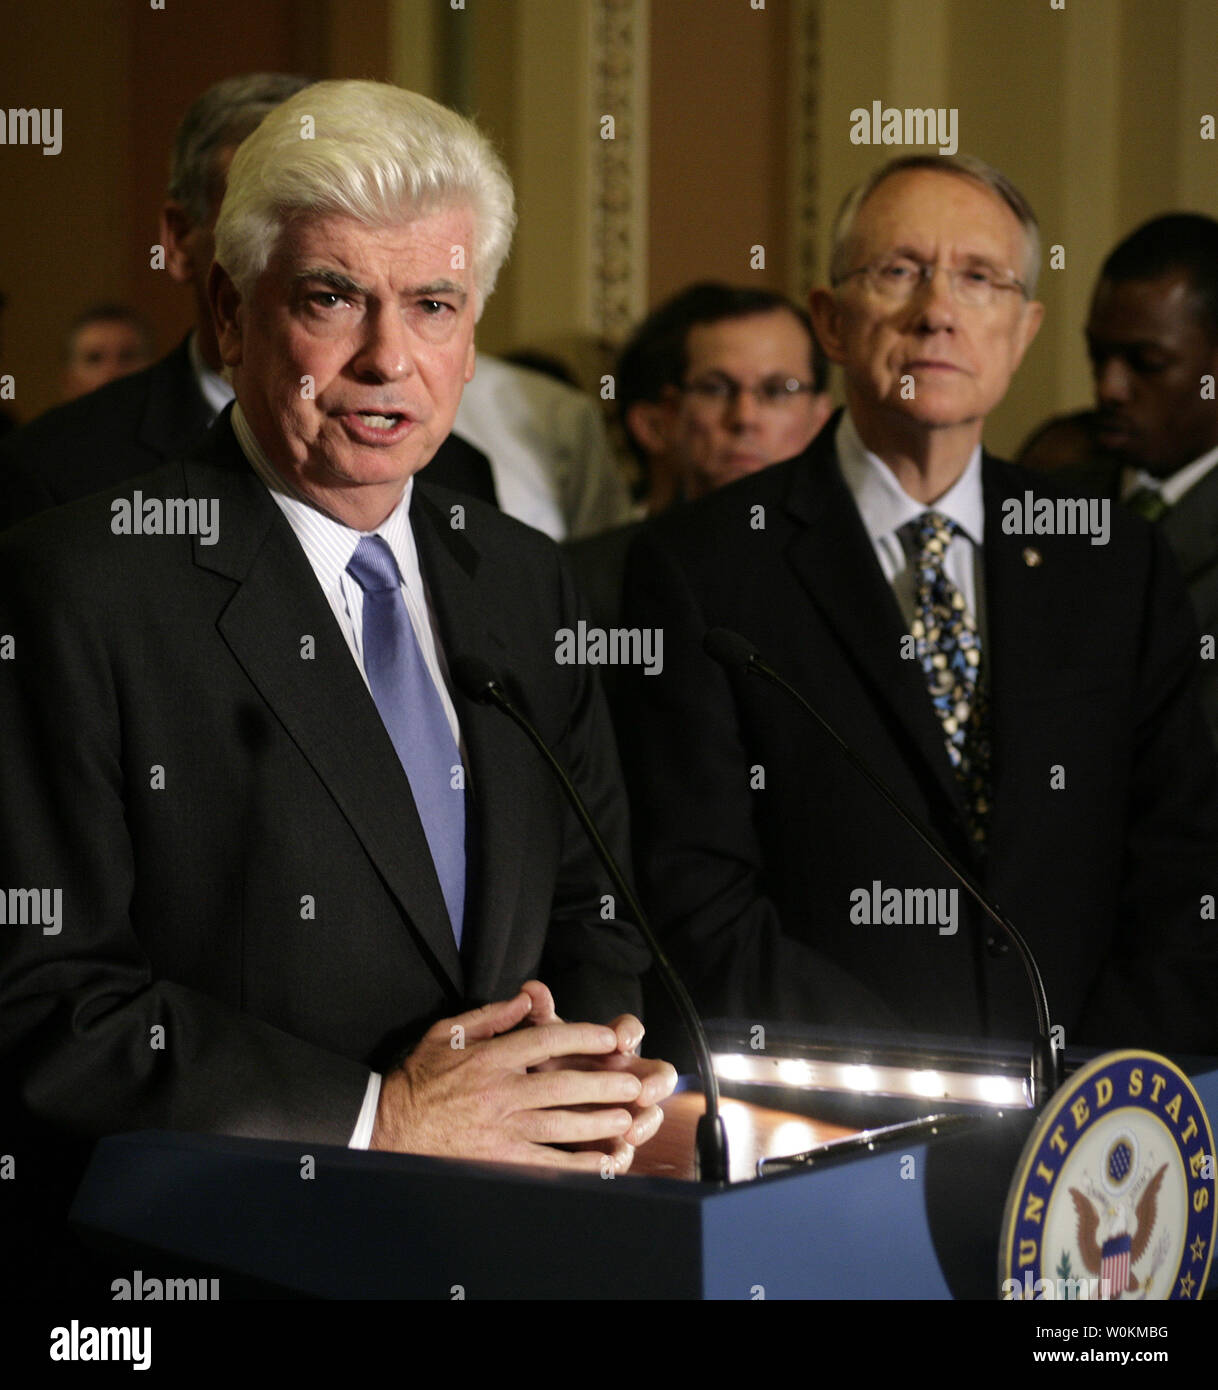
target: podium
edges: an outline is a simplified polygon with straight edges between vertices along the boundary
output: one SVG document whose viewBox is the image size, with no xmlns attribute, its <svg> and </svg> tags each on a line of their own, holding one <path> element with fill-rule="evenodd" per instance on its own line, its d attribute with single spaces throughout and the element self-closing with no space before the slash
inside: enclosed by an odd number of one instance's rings
<svg viewBox="0 0 1218 1390">
<path fill-rule="evenodd" d="M 884 1146 L 769 1177 L 719 1186 L 636 1172 L 612 1179 L 540 1169 L 185 1133 L 133 1133 L 100 1141 L 73 1205 L 72 1220 L 92 1241 L 123 1252 L 130 1269 L 161 1270 L 172 1277 L 219 1277 L 221 1298 L 250 1294 L 331 1298 L 646 1298 L 650 1299 L 853 1298 L 996 1298 L 998 1234 L 1007 1187 L 1033 1120 L 1030 1111 L 1009 1111 L 910 1145 Z M 1186 1066 L 1207 1111 L 1218 1115 L 1217 1060 Z M 670 1102 L 668 1153 L 692 1124 L 700 1097 L 677 1095 Z M 766 1131 L 784 1154 L 800 1147 L 798 1125 L 808 1120 L 793 1113 Z M 758 1110 L 736 1101 L 744 1118 Z"/>
</svg>

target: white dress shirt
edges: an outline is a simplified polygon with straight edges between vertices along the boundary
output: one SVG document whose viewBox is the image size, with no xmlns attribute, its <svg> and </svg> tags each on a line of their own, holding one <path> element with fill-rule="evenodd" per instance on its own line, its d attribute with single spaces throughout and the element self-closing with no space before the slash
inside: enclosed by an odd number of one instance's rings
<svg viewBox="0 0 1218 1390">
<path fill-rule="evenodd" d="M 363 533 L 347 526 L 316 508 L 272 465 L 256 439 L 238 404 L 233 407 L 232 423 L 237 440 L 259 479 L 264 483 L 298 539 L 336 618 L 363 681 L 369 685 L 362 652 L 363 590 L 345 569 L 365 534 L 379 534 L 390 547 L 401 573 L 403 597 L 424 661 L 438 693 L 463 762 L 468 762 L 447 678 L 443 651 L 434 627 L 434 612 L 422 577 L 409 516 L 413 479 L 408 479 L 398 505 L 373 532 Z M 379 1073 L 371 1072 L 362 1106 L 348 1147 L 366 1149 L 372 1137 L 382 1078 Z"/>
<path fill-rule="evenodd" d="M 899 484 L 893 471 L 864 445 L 847 410 L 841 417 L 835 441 L 839 464 L 885 576 L 891 586 L 907 627 L 911 626 L 916 615 L 916 573 L 913 565 L 912 538 L 901 529 L 931 509 L 954 520 L 962 531 L 953 535 L 944 564 L 945 574 L 959 590 L 976 622 L 984 654 L 986 637 L 983 566 L 984 520 L 980 444 L 975 448 L 962 474 L 946 493 L 929 506 L 909 496 Z"/>
<path fill-rule="evenodd" d="M 214 419 L 234 398 L 234 391 L 231 384 L 205 362 L 198 345 L 198 332 L 192 332 L 188 340 L 188 354 L 195 381 L 204 400 L 212 412 Z"/>
<path fill-rule="evenodd" d="M 1159 494 L 1166 505 L 1173 506 L 1218 464 L 1218 446 L 1163 480 L 1141 470 L 1127 467 L 1122 472 L 1121 499 L 1125 502 L 1135 493 L 1144 488 Z"/>
<path fill-rule="evenodd" d="M 501 510 L 559 541 L 595 534 L 627 521 L 630 505 L 627 486 L 614 458 L 599 405 L 584 392 L 537 371 L 479 354 L 474 379 L 464 387 L 453 430 L 487 454 Z"/>
</svg>

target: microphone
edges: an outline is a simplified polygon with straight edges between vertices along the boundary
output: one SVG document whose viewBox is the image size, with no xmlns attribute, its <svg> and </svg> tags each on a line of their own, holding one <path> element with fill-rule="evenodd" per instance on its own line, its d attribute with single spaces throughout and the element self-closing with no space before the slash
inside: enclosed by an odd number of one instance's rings
<svg viewBox="0 0 1218 1390">
<path fill-rule="evenodd" d="M 533 724 L 511 699 L 494 669 L 482 659 L 468 655 L 458 655 L 449 664 L 450 673 L 461 691 L 473 702 L 497 706 L 526 734 L 556 777 L 567 800 L 615 888 L 647 942 L 659 974 L 672 999 L 693 1044 L 705 1100 L 705 1113 L 699 1118 L 696 1134 L 697 1176 L 703 1181 L 724 1183 L 730 1181 L 726 1126 L 719 1111 L 719 1091 L 705 1028 L 684 985 L 663 950 L 617 862 L 603 840 L 573 782 Z"/>
<path fill-rule="evenodd" d="M 935 841 L 929 830 L 906 808 L 871 768 L 838 734 L 804 696 L 763 660 L 757 648 L 742 635 L 722 627 L 707 631 L 702 644 L 707 655 L 727 669 L 760 676 L 783 691 L 813 719 L 917 837 L 968 892 L 1014 946 L 1024 966 L 1034 998 L 1038 1032 L 1032 1056 L 1031 1074 L 1033 1107 L 1040 1111 L 1061 1083 L 1061 1059 L 1053 1042 L 1047 997 L 1039 967 L 1023 935 L 987 897 L 969 872 Z"/>
</svg>

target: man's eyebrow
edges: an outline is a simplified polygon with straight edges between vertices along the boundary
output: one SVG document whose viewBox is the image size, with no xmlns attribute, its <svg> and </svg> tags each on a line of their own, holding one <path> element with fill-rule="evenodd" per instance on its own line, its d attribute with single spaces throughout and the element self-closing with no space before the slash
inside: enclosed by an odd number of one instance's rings
<svg viewBox="0 0 1218 1390">
<path fill-rule="evenodd" d="M 297 283 L 312 281 L 324 284 L 336 292 L 352 296 L 368 297 L 373 292 L 341 272 L 327 267 L 304 267 L 294 277 Z M 457 298 L 463 303 L 468 296 L 466 288 L 457 282 L 443 279 L 407 288 L 402 296 L 410 298 L 444 295 Z"/>
<path fill-rule="evenodd" d="M 427 297 L 441 294 L 456 297 L 463 301 L 468 297 L 466 287 L 456 282 L 448 280 L 438 280 L 410 289 L 405 292 L 408 296 Z"/>
<path fill-rule="evenodd" d="M 958 266 L 982 267 L 998 271 L 1002 268 L 995 259 L 981 252 L 962 252 L 955 262 Z M 906 243 L 895 247 L 886 254 L 890 257 L 909 259 L 925 263 L 925 256 L 916 248 Z"/>
<path fill-rule="evenodd" d="M 349 295 L 367 295 L 367 289 L 340 272 L 330 268 L 320 267 L 305 267 L 294 276 L 296 282 L 314 281 L 322 283 L 337 292 Z"/>
</svg>

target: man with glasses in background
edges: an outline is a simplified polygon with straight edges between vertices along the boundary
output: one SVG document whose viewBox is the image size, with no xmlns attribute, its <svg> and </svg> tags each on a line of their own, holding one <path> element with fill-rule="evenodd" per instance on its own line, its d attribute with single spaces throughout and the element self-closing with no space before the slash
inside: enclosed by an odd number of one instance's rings
<svg viewBox="0 0 1218 1390">
<path fill-rule="evenodd" d="M 1065 1041 L 1213 1051 L 1218 1043 L 1218 958 L 1214 925 L 1198 912 L 1218 867 L 1218 770 L 1198 704 L 1197 638 L 1181 583 L 1163 543 L 1137 519 L 1063 512 L 1046 482 L 983 453 L 981 434 L 1036 333 L 1044 311 L 1033 299 L 1039 260 L 1037 220 L 1006 176 L 975 159 L 918 156 L 888 163 L 846 197 L 834 227 L 829 286 L 812 294 L 812 317 L 823 349 L 844 370 L 846 406 L 803 455 L 664 517 L 634 544 L 626 582 L 626 624 L 664 629 L 665 669 L 652 677 L 631 672 L 620 732 L 637 821 L 638 865 L 657 924 L 704 1010 L 738 1017 L 972 1036 L 1029 1037 L 1035 1018 L 1022 964 L 962 889 L 792 700 L 744 671 L 727 672 L 702 652 L 704 633 L 720 626 L 740 632 L 813 704 L 996 899 L 1033 944 Z M 1032 525 L 1028 491 L 1047 499 L 1051 526 Z"/>
<path fill-rule="evenodd" d="M 567 551 L 595 622 L 607 628 L 617 625 L 626 555 L 644 520 L 803 451 L 831 414 L 827 359 L 817 344 L 808 315 L 784 296 L 769 290 L 699 281 L 659 304 L 637 327 L 620 354 L 616 374 L 618 417 L 641 474 L 639 516 L 631 523 L 570 544 Z"/>
</svg>

